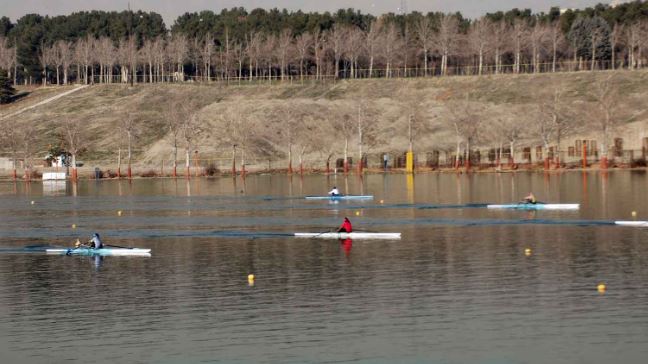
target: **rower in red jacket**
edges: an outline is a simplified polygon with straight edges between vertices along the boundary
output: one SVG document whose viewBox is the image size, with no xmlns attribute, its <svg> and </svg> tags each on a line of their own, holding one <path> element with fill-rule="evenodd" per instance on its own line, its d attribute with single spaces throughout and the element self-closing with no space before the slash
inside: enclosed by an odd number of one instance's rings
<svg viewBox="0 0 648 364">
<path fill-rule="evenodd" d="M 337 231 L 338 232 L 342 232 L 351 233 L 352 231 L 352 226 L 350 221 L 346 216 L 343 223 Z"/>
</svg>

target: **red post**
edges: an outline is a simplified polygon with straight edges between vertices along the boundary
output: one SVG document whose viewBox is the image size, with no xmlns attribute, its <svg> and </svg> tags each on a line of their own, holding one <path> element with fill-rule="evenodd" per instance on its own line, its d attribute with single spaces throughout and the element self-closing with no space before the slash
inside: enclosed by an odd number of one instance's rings
<svg viewBox="0 0 648 364">
<path fill-rule="evenodd" d="M 77 168 L 73 168 L 72 171 L 72 177 L 71 175 L 72 181 L 77 181 L 78 177 L 78 175 Z"/>
<path fill-rule="evenodd" d="M 127 171 L 127 175 L 130 180 L 132 177 L 132 171 L 130 163 L 129 163 Z"/>
<path fill-rule="evenodd" d="M 12 172 L 12 177 L 14 181 L 17 179 L 17 172 L 15 168 L 14 168 Z"/>
<path fill-rule="evenodd" d="M 587 147 L 585 143 L 583 143 L 582 150 L 582 168 L 587 168 Z"/>
<path fill-rule="evenodd" d="M 345 174 L 347 174 L 349 171 L 349 167 L 348 158 L 349 157 L 345 158 L 343 165 L 343 169 Z"/>
<path fill-rule="evenodd" d="M 117 176 L 119 178 L 121 178 L 121 170 L 119 166 L 118 165 Z"/>
<path fill-rule="evenodd" d="M 173 169 L 172 176 L 175 178 L 177 178 L 177 165 L 174 164 Z"/>
<path fill-rule="evenodd" d="M 241 177 L 244 178 L 245 178 L 246 173 L 245 164 L 242 164 L 241 169 L 242 167 L 241 172 Z"/>
<path fill-rule="evenodd" d="M 293 172 L 292 163 L 291 159 L 288 164 L 288 174 L 292 174 Z"/>
<path fill-rule="evenodd" d="M 546 157 L 544 161 L 544 170 L 549 170 L 550 168 L 550 161 L 549 157 Z"/>
<path fill-rule="evenodd" d="M 608 161 L 607 156 L 602 156 L 600 162 L 600 169 L 602 169 L 604 170 L 608 168 Z"/>
</svg>

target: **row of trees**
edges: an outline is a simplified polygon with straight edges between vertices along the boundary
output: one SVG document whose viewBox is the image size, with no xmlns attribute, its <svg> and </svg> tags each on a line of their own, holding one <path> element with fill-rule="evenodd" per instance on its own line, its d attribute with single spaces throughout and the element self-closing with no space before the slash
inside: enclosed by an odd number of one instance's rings
<svg viewBox="0 0 648 364">
<path fill-rule="evenodd" d="M 555 7 L 548 13 L 532 14 L 529 10 L 489 14 L 472 21 L 463 18 L 461 14 L 423 13 L 414 12 L 404 15 L 387 14 L 377 18 L 351 10 L 342 10 L 334 14 L 255 10 L 248 12 L 241 8 L 223 10 L 219 15 L 209 11 L 181 15 L 168 34 L 158 14 L 138 12 L 85 12 L 53 18 L 28 15 L 13 24 L 3 17 L 0 35 L 0 68 L 8 71 L 15 81 L 65 83 L 71 80 L 78 82 L 152 82 L 184 80 L 188 78 L 199 80 L 309 77 L 318 79 L 324 77 L 343 78 L 511 73 L 623 67 L 637 68 L 646 63 L 645 49 L 648 45 L 648 2 L 638 1 L 613 7 L 601 5 L 583 10 L 561 12 Z"/>
<path fill-rule="evenodd" d="M 244 169 L 248 159 L 270 159 L 285 158 L 287 171 L 293 172 L 293 162 L 297 162 L 300 170 L 304 170 L 305 156 L 325 161 L 328 169 L 332 157 L 339 156 L 346 162 L 352 157 L 360 169 L 368 153 L 385 152 L 385 144 L 401 135 L 401 151 L 407 148 L 405 134 L 410 130 L 409 148 L 420 154 L 424 151 L 444 151 L 453 157 L 457 167 L 469 168 L 475 152 L 484 148 L 497 150 L 497 164 L 515 163 L 516 150 L 523 146 L 542 146 L 546 169 L 551 162 L 560 167 L 565 138 L 584 133 L 596 135 L 602 168 L 606 168 L 611 138 L 637 110 L 625 110 L 624 103 L 633 97 L 623 91 L 623 82 L 612 72 L 595 78 L 586 95 L 578 96 L 572 85 L 552 76 L 544 89 L 534 94 L 532 102 L 522 104 L 496 105 L 481 101 L 474 95 L 440 98 L 435 101 L 419 102 L 425 93 L 416 94 L 404 105 L 405 115 L 391 121 L 375 122 L 383 114 L 378 103 L 366 99 L 346 100 L 331 107 L 311 102 L 287 101 L 272 113 L 265 108 L 254 107 L 254 101 L 242 101 L 207 112 L 189 95 L 177 95 L 166 105 L 156 128 L 161 130 L 171 150 L 173 176 L 179 175 L 178 166 L 182 163 L 188 176 L 194 150 L 209 146 L 223 153 L 232 147 L 232 167 L 235 171 L 237 162 Z M 89 125 L 82 119 L 68 116 L 47 126 L 48 134 L 41 133 L 32 125 L 5 119 L 0 130 L 0 150 L 15 160 L 24 160 L 27 176 L 38 151 L 38 146 L 57 140 L 61 147 L 72 154 L 73 165 L 77 154 L 83 151 L 95 152 Z M 112 128 L 118 131 L 114 153 L 117 157 L 119 176 L 123 163 L 127 164 L 126 175 L 130 176 L 134 148 L 141 151 L 155 128 L 133 115 L 127 114 Z"/>
</svg>

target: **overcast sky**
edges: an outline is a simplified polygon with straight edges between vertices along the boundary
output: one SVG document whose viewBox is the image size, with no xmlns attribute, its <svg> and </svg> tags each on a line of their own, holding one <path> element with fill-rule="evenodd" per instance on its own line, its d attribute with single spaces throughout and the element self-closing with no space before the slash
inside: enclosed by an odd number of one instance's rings
<svg viewBox="0 0 648 364">
<path fill-rule="evenodd" d="M 259 7 L 266 8 L 286 8 L 292 10 L 300 9 L 304 11 L 334 11 L 338 9 L 350 7 L 374 14 L 380 14 L 388 12 L 397 12 L 402 0 L 129 0 L 0 0 L 0 16 L 8 16 L 14 22 L 23 15 L 30 13 L 38 13 L 42 15 L 62 15 L 81 10 L 123 10 L 128 8 L 129 2 L 132 10 L 154 11 L 162 15 L 167 26 L 172 25 L 176 17 L 186 12 L 193 12 L 203 10 L 219 11 L 223 8 L 237 7 L 241 6 L 250 9 Z M 601 3 L 609 3 L 611 0 L 406 0 L 407 10 L 430 11 L 461 11 L 465 16 L 476 17 L 485 13 L 500 10 L 508 10 L 514 8 L 530 8 L 536 11 L 546 11 L 552 6 L 575 8 L 581 8 Z"/>
</svg>

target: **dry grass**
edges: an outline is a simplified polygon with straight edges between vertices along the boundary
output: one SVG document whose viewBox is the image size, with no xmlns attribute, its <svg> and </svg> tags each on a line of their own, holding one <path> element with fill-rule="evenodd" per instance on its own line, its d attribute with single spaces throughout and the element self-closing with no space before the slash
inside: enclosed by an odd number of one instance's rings
<svg viewBox="0 0 648 364">
<path fill-rule="evenodd" d="M 59 143 L 56 131 L 58 122 L 68 117 L 85 119 L 88 151 L 81 159 L 98 163 L 116 160 L 117 145 L 125 146 L 124 137 L 119 131 L 119 123 L 130 114 L 135 118 L 141 132 L 135 143 L 136 160 L 141 164 L 170 158 L 172 151 L 165 124 L 165 111 L 170 103 L 179 100 L 187 100 L 198 106 L 197 115 L 202 131 L 195 142 L 203 158 L 229 157 L 233 143 L 240 143 L 240 135 L 233 135 L 226 122 L 236 117 L 243 118 L 243 129 L 248 137 L 248 157 L 284 157 L 287 152 L 286 129 L 294 128 L 295 154 L 305 145 L 307 158 L 325 160 L 329 152 L 341 156 L 345 139 L 335 124 L 345 118 L 355 121 L 358 114 L 358 103 L 363 105 L 364 118 L 374 131 L 368 131 L 370 142 L 364 149 L 369 152 L 399 152 L 407 149 L 408 137 L 407 121 L 409 113 L 416 113 L 415 144 L 418 150 L 446 149 L 455 145 L 452 130 L 445 124 L 445 105 L 448 101 L 469 99 L 489 110 L 483 116 L 483 124 L 486 129 L 496 115 L 515 113 L 520 123 L 531 124 L 532 119 L 528 112 L 554 83 L 564 83 L 573 104 L 588 107 L 588 92 L 595 80 L 609 73 L 572 73 L 512 76 L 464 77 L 343 81 L 327 84 L 246 85 L 234 86 L 186 84 L 142 85 L 96 85 L 19 115 L 14 119 L 24 125 L 32 125 L 41 133 L 38 150 L 45 151 L 48 145 Z M 648 71 L 620 71 L 615 74 L 623 86 L 620 92 L 624 112 L 628 114 L 627 120 L 644 124 L 648 119 L 645 101 L 648 97 Z M 63 89 L 48 88 L 34 90 L 28 97 L 0 111 L 5 114 L 52 96 Z M 356 153 L 354 129 L 349 153 Z M 483 147 L 492 142 L 483 137 L 479 142 Z M 527 143 L 536 145 L 537 141 L 527 138 Z M 308 130 L 298 130 L 305 124 L 310 125 Z M 182 148 L 178 155 L 182 161 Z"/>
</svg>

